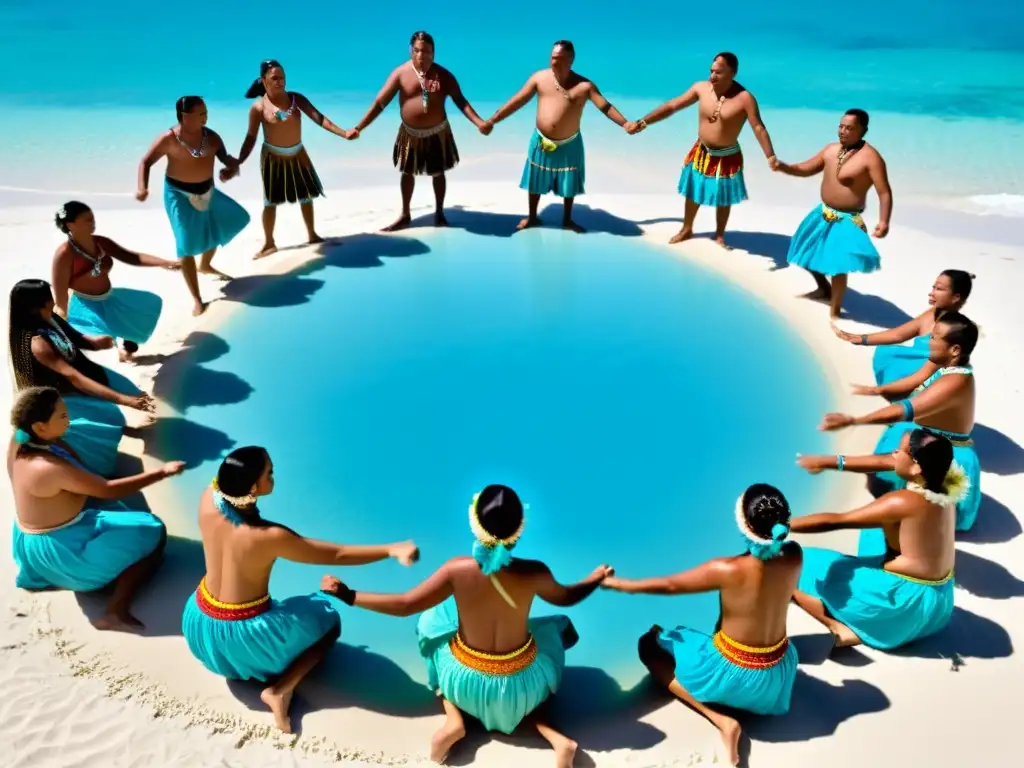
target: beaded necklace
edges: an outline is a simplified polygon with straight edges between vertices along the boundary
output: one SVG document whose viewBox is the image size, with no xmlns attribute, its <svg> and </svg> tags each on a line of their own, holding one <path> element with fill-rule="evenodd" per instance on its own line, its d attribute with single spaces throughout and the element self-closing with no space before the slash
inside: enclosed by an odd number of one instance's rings
<svg viewBox="0 0 1024 768">
<path fill-rule="evenodd" d="M 419 82 L 421 90 L 422 109 L 425 114 L 428 110 L 430 94 L 426 84 L 425 76 L 429 73 L 429 69 L 421 73 L 413 63 L 412 68 Z"/>
<path fill-rule="evenodd" d="M 841 147 L 837 156 L 836 176 L 838 178 L 842 167 L 849 154 L 855 152 L 864 146 L 863 140 L 850 147 L 842 146 Z"/>
<path fill-rule="evenodd" d="M 51 317 L 49 323 L 51 327 L 40 329 L 40 333 L 47 337 L 66 361 L 70 362 L 75 358 L 77 351 L 76 347 L 70 340 L 54 319 Z"/>
<path fill-rule="evenodd" d="M 295 96 L 292 94 L 289 108 L 285 112 L 279 109 L 275 110 L 274 115 L 278 121 L 283 122 L 290 118 L 294 112 L 296 104 L 295 103 Z M 271 102 L 270 101 L 271 106 L 276 106 Z"/>
<path fill-rule="evenodd" d="M 71 247 L 75 252 L 94 265 L 89 274 L 93 277 L 98 277 L 103 274 L 102 263 L 106 255 L 102 248 L 98 244 L 96 245 L 99 255 L 94 257 L 88 253 L 69 235 L 68 239 Z"/>
<path fill-rule="evenodd" d="M 175 132 L 172 130 L 178 142 L 190 153 L 193 158 L 200 158 L 206 155 L 208 132 L 205 126 L 202 130 L 202 138 L 200 147 L 197 149 L 192 148 L 181 136 L 179 132 Z"/>
</svg>

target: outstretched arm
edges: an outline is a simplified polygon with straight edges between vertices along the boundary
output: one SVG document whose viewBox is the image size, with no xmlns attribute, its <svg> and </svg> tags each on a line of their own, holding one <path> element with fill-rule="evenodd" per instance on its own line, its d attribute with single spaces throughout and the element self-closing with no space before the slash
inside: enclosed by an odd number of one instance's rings
<svg viewBox="0 0 1024 768">
<path fill-rule="evenodd" d="M 856 345 L 873 346 L 879 346 L 900 344 L 920 335 L 926 318 L 934 313 L 931 309 L 895 328 L 883 331 L 861 335 L 853 334 L 843 331 L 837 327 L 833 326 L 836 335 L 843 340 Z"/>
<path fill-rule="evenodd" d="M 335 124 L 319 111 L 314 106 L 305 96 L 299 93 L 294 93 L 295 101 L 300 110 L 315 123 L 324 129 L 336 135 L 346 139 L 353 138 L 352 132 L 348 130 L 341 128 Z"/>
<path fill-rule="evenodd" d="M 626 593 L 662 595 L 692 594 L 718 590 L 727 583 L 733 571 L 727 559 L 719 557 L 690 570 L 669 576 L 635 580 L 613 577 L 605 580 L 604 588 Z"/>
<path fill-rule="evenodd" d="M 625 125 L 627 120 L 601 93 L 596 83 L 591 82 L 588 90 L 590 101 L 604 114 L 611 120 L 621 127 Z"/>
<path fill-rule="evenodd" d="M 841 414 L 830 414 L 825 417 L 822 428 L 826 430 L 833 430 L 855 425 L 884 425 L 925 418 L 943 410 L 951 397 L 967 384 L 965 376 L 943 376 L 923 391 L 913 397 L 874 411 L 866 415 L 857 417 Z"/>
<path fill-rule="evenodd" d="M 140 162 L 138 169 L 136 198 L 143 202 L 148 196 L 150 168 L 158 161 L 166 155 L 167 147 L 167 141 L 170 136 L 169 130 L 157 138 L 152 144 Z"/>
<path fill-rule="evenodd" d="M 876 528 L 883 525 L 897 522 L 905 518 L 911 509 L 902 495 L 889 493 L 858 509 L 842 513 L 819 513 L 791 519 L 791 531 L 795 533 L 817 533 L 843 529 L 853 529 Z"/>
<path fill-rule="evenodd" d="M 572 585 L 563 585 L 557 582 L 546 565 L 535 561 L 519 561 L 521 567 L 529 569 L 535 569 L 535 588 L 537 596 L 549 604 L 561 607 L 572 607 L 589 597 L 613 572 L 611 568 L 605 565 L 600 566 L 588 577 L 582 581 Z"/>
<path fill-rule="evenodd" d="M 776 170 L 788 175 L 796 177 L 810 177 L 822 172 L 825 164 L 824 158 L 825 148 L 807 161 L 793 165 L 778 161 Z"/>
<path fill-rule="evenodd" d="M 54 459 L 58 466 L 58 472 L 47 473 L 48 479 L 40 483 L 44 488 L 48 487 L 55 491 L 64 491 L 100 499 L 119 499 L 130 496 L 159 481 L 180 473 L 184 467 L 183 462 L 169 462 L 159 468 L 128 477 L 109 480 L 62 461 Z"/>
<path fill-rule="evenodd" d="M 529 102 L 537 91 L 536 74 L 530 77 L 522 88 L 507 102 L 494 113 L 488 122 L 495 124 L 515 113 Z"/>
<path fill-rule="evenodd" d="M 911 393 L 924 383 L 933 373 L 938 370 L 938 366 L 930 361 L 926 361 L 917 371 L 903 378 L 875 387 L 875 394 L 883 397 L 890 398 L 905 396 Z"/>
<path fill-rule="evenodd" d="M 354 130 L 361 133 L 381 114 L 398 92 L 399 88 L 400 75 L 401 67 L 394 70 L 388 78 L 368 111 L 355 127 Z"/>
<path fill-rule="evenodd" d="M 879 219 L 875 232 L 875 237 L 883 237 L 888 233 L 893 204 L 893 199 L 885 162 L 877 151 L 872 154 L 868 166 L 871 181 L 874 185 L 880 206 Z"/>
<path fill-rule="evenodd" d="M 472 107 L 462 92 L 457 80 L 453 74 L 445 70 L 445 85 L 448 95 L 460 111 L 479 129 L 485 125 L 485 122 Z"/>
<path fill-rule="evenodd" d="M 255 147 L 260 127 L 262 123 L 262 109 L 261 102 L 256 102 L 251 107 L 249 112 L 248 121 L 247 132 L 239 151 L 238 161 L 239 165 L 245 162 L 252 152 Z"/>
<path fill-rule="evenodd" d="M 325 576 L 321 583 L 322 590 L 350 605 L 383 614 L 400 617 L 404 617 L 423 612 L 439 604 L 453 594 L 453 588 L 449 572 L 449 564 L 446 563 L 430 577 L 405 593 L 393 594 L 374 593 L 352 590 L 333 576 Z"/>
<path fill-rule="evenodd" d="M 775 154 L 769 133 L 763 123 L 756 98 L 747 90 L 744 100 L 744 106 L 747 118 L 750 125 L 766 158 L 771 162 L 775 158 Z"/>
<path fill-rule="evenodd" d="M 320 565 L 354 566 L 374 563 L 390 558 L 394 558 L 410 565 L 418 556 L 418 551 L 411 542 L 407 542 L 384 545 L 341 545 L 303 537 L 284 526 L 274 526 L 269 534 L 277 556 L 295 562 Z"/>
<path fill-rule="evenodd" d="M 178 262 L 139 252 L 131 252 L 109 238 L 100 236 L 93 237 L 103 247 L 104 251 L 120 261 L 134 266 L 174 268 L 178 267 Z"/>
<path fill-rule="evenodd" d="M 799 456 L 797 462 L 799 466 L 812 474 L 817 474 L 825 470 L 840 470 L 840 462 L 842 462 L 842 471 L 868 474 L 888 471 L 894 469 L 895 463 L 891 454 L 869 454 L 871 455 L 859 456 L 820 455 Z"/>
<path fill-rule="evenodd" d="M 131 403 L 135 398 L 120 393 L 94 380 L 80 372 L 54 351 L 48 343 L 37 335 L 32 341 L 31 347 L 32 353 L 41 364 L 51 369 L 64 378 L 81 393 L 116 404 L 131 407 Z"/>
<path fill-rule="evenodd" d="M 676 112 L 693 105 L 699 100 L 699 95 L 694 84 L 682 94 L 664 103 L 650 112 L 642 118 L 639 122 L 645 125 L 650 125 L 665 119 Z"/>
</svg>

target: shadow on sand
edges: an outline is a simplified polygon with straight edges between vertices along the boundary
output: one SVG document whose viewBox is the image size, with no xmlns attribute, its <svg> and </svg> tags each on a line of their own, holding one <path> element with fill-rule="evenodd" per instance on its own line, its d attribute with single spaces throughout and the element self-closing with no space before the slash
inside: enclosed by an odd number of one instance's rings
<svg viewBox="0 0 1024 768">
<path fill-rule="evenodd" d="M 381 267 L 385 265 L 384 258 L 405 258 L 429 253 L 430 249 L 427 244 L 418 239 L 395 234 L 369 233 L 363 233 L 334 239 L 317 246 L 318 256 L 294 270 L 290 275 L 310 275 L 328 267 L 355 269 Z"/>
<path fill-rule="evenodd" d="M 235 404 L 246 400 L 253 392 L 252 386 L 232 372 L 212 370 L 203 365 L 219 358 L 228 352 L 229 348 L 226 342 L 214 333 L 196 331 L 190 334 L 182 343 L 182 349 L 163 357 L 153 383 L 153 394 L 176 410 L 183 413 L 193 406 L 206 406 Z"/>
<path fill-rule="evenodd" d="M 516 226 L 525 218 L 526 210 L 521 214 L 507 214 L 473 210 L 458 205 L 444 210 L 450 228 L 460 229 L 475 235 L 502 237 L 510 237 L 517 233 Z M 643 235 L 643 230 L 634 221 L 616 216 L 604 210 L 577 203 L 573 208 L 573 219 L 590 233 L 602 233 L 619 236 L 632 237 Z M 561 204 L 550 204 L 538 212 L 544 227 L 561 228 L 563 209 Z M 433 213 L 414 218 L 410 227 L 433 227 Z"/>
<path fill-rule="evenodd" d="M 1011 638 L 1004 628 L 995 622 L 959 607 L 955 607 L 950 623 L 942 632 L 914 643 L 906 647 L 892 651 L 892 655 L 916 658 L 942 658 L 954 661 L 957 657 L 987 659 L 1007 658 L 1013 654 L 1014 650 Z"/>
<path fill-rule="evenodd" d="M 325 281 L 287 274 L 282 275 L 268 274 L 238 277 L 223 285 L 221 289 L 224 299 L 245 304 L 252 307 L 267 308 L 276 308 L 297 306 L 311 302 L 314 294 L 324 286 Z"/>
<path fill-rule="evenodd" d="M 982 494 L 982 500 L 975 525 L 969 531 L 957 532 L 956 537 L 958 541 L 974 543 L 1005 543 L 1015 538 L 1023 532 L 1021 523 L 1008 507 L 986 494 Z"/>
<path fill-rule="evenodd" d="M 235 446 L 236 441 L 223 432 L 180 417 L 159 417 L 151 427 L 140 433 L 144 443 L 144 454 L 160 461 L 183 461 L 188 469 L 194 468 L 207 461 L 213 461 L 222 457 Z"/>
<path fill-rule="evenodd" d="M 1014 475 L 1024 472 L 1024 449 L 1008 436 L 1001 432 L 984 424 L 976 423 L 972 432 L 976 451 L 984 471 L 1000 475 Z"/>
<path fill-rule="evenodd" d="M 957 548 L 955 564 L 955 576 L 956 586 L 975 596 L 992 599 L 1001 600 L 1024 596 L 1024 581 L 1019 580 L 1005 567 L 992 561 Z"/>
</svg>

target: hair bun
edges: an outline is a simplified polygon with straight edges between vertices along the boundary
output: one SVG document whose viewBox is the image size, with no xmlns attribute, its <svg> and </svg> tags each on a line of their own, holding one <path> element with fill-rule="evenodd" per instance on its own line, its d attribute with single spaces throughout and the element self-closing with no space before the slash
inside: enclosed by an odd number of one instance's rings
<svg viewBox="0 0 1024 768">
<path fill-rule="evenodd" d="M 786 538 L 789 532 L 789 527 L 780 523 L 776 523 L 773 527 L 771 532 L 773 541 L 780 541 Z"/>
</svg>

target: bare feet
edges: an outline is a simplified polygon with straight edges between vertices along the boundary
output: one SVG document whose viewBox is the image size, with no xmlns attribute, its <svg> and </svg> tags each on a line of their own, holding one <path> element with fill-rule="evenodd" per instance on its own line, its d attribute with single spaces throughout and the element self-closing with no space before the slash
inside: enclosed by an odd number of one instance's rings
<svg viewBox="0 0 1024 768">
<path fill-rule="evenodd" d="M 578 747 L 577 742 L 565 737 L 564 741 L 554 746 L 556 764 L 556 768 L 572 768 L 576 752 Z"/>
<path fill-rule="evenodd" d="M 123 349 L 119 349 L 118 355 L 119 361 L 125 363 L 134 361 L 134 353 L 128 351 Z"/>
<path fill-rule="evenodd" d="M 434 762 L 441 764 L 445 762 L 452 747 L 466 735 L 464 724 L 458 722 L 452 723 L 446 720 L 445 724 L 434 734 L 431 740 L 430 759 Z"/>
<path fill-rule="evenodd" d="M 203 314 L 207 308 L 208 304 L 200 301 L 195 303 L 192 313 L 193 317 L 197 317 Z"/>
<path fill-rule="evenodd" d="M 831 303 L 831 291 L 820 287 L 812 291 L 801 295 L 800 298 L 802 298 L 825 303 Z"/>
<path fill-rule="evenodd" d="M 563 229 L 569 230 L 581 234 L 586 233 L 586 229 L 572 220 L 565 220 L 562 225 Z"/>
<path fill-rule="evenodd" d="M 861 640 L 853 631 L 844 625 L 835 621 L 829 628 L 831 634 L 833 639 L 833 649 L 844 648 L 851 647 L 860 644 Z"/>
<path fill-rule="evenodd" d="M 221 281 L 229 281 L 233 278 L 212 266 L 200 266 L 197 270 L 198 273 L 211 276 Z"/>
<path fill-rule="evenodd" d="M 404 214 L 390 225 L 382 229 L 383 232 L 394 232 L 405 228 L 409 226 L 411 222 L 411 216 L 408 214 Z"/>
<path fill-rule="evenodd" d="M 516 226 L 516 230 L 519 231 L 529 228 L 540 226 L 541 223 L 538 217 L 528 217 L 521 220 Z"/>
<path fill-rule="evenodd" d="M 267 705 L 274 717 L 276 727 L 284 733 L 292 733 L 291 722 L 288 713 L 293 692 L 279 693 L 272 686 L 263 690 L 260 695 L 261 700 Z"/>
<path fill-rule="evenodd" d="M 136 632 L 144 629 L 144 624 L 127 611 L 109 612 L 91 622 L 97 630 L 106 631 Z"/>
<path fill-rule="evenodd" d="M 277 252 L 277 245 L 273 242 L 265 243 L 264 246 L 254 255 L 253 260 L 267 257 Z"/>
<path fill-rule="evenodd" d="M 721 735 L 726 751 L 728 763 L 733 766 L 738 766 L 740 762 L 739 745 L 742 733 L 740 725 L 736 720 L 729 719 L 721 729 Z"/>
<path fill-rule="evenodd" d="M 687 229 L 684 227 L 675 235 L 669 240 L 669 244 L 676 244 L 692 238 L 693 234 L 692 230 Z"/>
<path fill-rule="evenodd" d="M 437 211 L 435 215 L 434 221 L 435 227 L 448 227 L 449 225 L 443 211 Z"/>
<path fill-rule="evenodd" d="M 716 236 L 715 241 L 720 247 L 724 249 L 730 251 L 734 249 L 731 246 L 727 245 L 723 236 Z"/>
<path fill-rule="evenodd" d="M 315 233 L 313 233 L 308 240 L 308 244 L 311 245 L 320 244 L 325 242 L 324 238 Z"/>
</svg>

